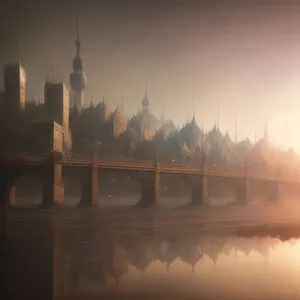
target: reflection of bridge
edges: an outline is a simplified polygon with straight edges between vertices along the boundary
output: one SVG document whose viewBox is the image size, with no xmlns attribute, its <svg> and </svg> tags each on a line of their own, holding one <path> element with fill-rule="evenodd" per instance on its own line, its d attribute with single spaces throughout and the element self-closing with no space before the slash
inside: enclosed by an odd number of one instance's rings
<svg viewBox="0 0 300 300">
<path fill-rule="evenodd" d="M 39 211 L 31 211 L 29 217 L 25 211 L 10 211 L 9 216 L 16 215 L 18 222 L 11 223 L 7 230 L 8 241 L 5 245 L 9 254 L 6 258 L 2 255 L 2 259 L 7 259 L 6 266 L 8 271 L 4 279 L 4 291 L 10 291 L 14 296 L 19 295 L 13 299 L 33 298 L 50 299 L 63 299 L 62 294 L 67 293 L 68 282 L 76 284 L 81 278 L 100 285 L 106 285 L 107 275 L 117 281 L 126 273 L 128 265 L 133 266 L 143 272 L 153 263 L 158 260 L 165 264 L 168 269 L 174 261 L 179 260 L 189 264 L 192 270 L 203 257 L 216 263 L 221 254 L 228 255 L 234 251 L 242 252 L 247 255 L 254 250 L 264 256 L 268 256 L 268 247 L 276 245 L 279 241 L 275 240 L 255 238 L 251 239 L 237 238 L 233 232 L 224 235 L 224 231 L 219 235 L 214 232 L 210 235 L 207 231 L 202 233 L 198 230 L 201 224 L 195 225 L 189 230 L 177 229 L 170 225 L 167 231 L 162 227 L 156 228 L 156 218 L 152 219 L 156 214 L 144 216 L 147 226 L 147 232 L 145 228 L 132 226 L 132 232 L 126 228 L 120 227 L 119 218 L 115 218 L 113 224 L 109 227 L 105 218 L 97 218 L 98 227 L 94 227 L 90 222 L 95 216 L 93 210 L 80 212 L 72 210 L 71 214 L 75 215 L 83 221 L 84 227 L 71 226 L 62 224 L 62 218 L 70 217 L 69 212 L 61 211 L 53 211 L 44 213 Z M 122 222 L 122 225 L 130 225 L 129 222 Z"/>
<path fill-rule="evenodd" d="M 250 164 L 246 162 L 243 166 L 235 167 L 231 166 L 222 168 L 209 166 L 204 166 L 198 168 L 189 164 L 180 164 L 176 163 L 170 164 L 159 162 L 157 158 L 153 161 L 143 161 L 120 159 L 104 158 L 94 155 L 90 158 L 83 158 L 71 156 L 63 158 L 60 154 L 54 153 L 50 155 L 19 153 L 20 154 L 0 156 L 1 175 L 0 198 L 5 200 L 2 205 L 12 199 L 13 195 L 10 191 L 18 177 L 28 175 L 38 178 L 42 182 L 43 188 L 43 205 L 50 206 L 63 203 L 63 194 L 62 173 L 72 177 L 82 185 L 80 206 L 88 206 L 97 205 L 99 184 L 99 171 L 107 169 L 126 172 L 140 184 L 142 188 L 142 197 L 139 203 L 143 205 L 159 204 L 160 194 L 160 184 L 161 178 L 172 175 L 175 178 L 183 179 L 189 183 L 192 189 L 192 204 L 202 204 L 206 201 L 208 193 L 208 188 L 207 181 L 210 179 L 218 179 L 229 181 L 234 184 L 237 192 L 237 200 L 243 203 L 247 202 L 249 189 L 249 181 L 255 181 L 262 182 L 267 189 L 270 199 L 277 200 L 279 196 L 279 186 L 283 183 L 291 183 L 296 184 L 300 183 L 300 177 L 297 173 L 291 174 L 284 173 L 277 170 L 266 170 L 262 173 L 252 169 Z"/>
</svg>

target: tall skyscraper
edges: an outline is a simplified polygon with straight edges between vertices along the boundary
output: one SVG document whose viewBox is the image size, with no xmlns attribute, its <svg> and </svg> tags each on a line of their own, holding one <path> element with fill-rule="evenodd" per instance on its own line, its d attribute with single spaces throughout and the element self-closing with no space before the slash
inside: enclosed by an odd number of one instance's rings
<svg viewBox="0 0 300 300">
<path fill-rule="evenodd" d="M 26 79 L 27 79 L 25 70 L 21 63 L 16 63 L 18 64 L 14 64 L 6 66 L 4 72 L 5 97 L 4 109 L 9 117 L 12 118 L 17 117 L 21 111 L 25 109 L 25 103 L 26 83 Z"/>
<path fill-rule="evenodd" d="M 77 113 L 81 113 L 83 107 L 84 101 L 84 90 L 86 85 L 87 79 L 85 74 L 83 70 L 84 64 L 80 56 L 81 43 L 80 38 L 80 23 L 79 14 L 78 17 L 78 34 L 77 39 L 75 43 L 76 49 L 77 47 L 77 52 L 76 56 L 73 60 L 73 71 L 70 75 L 70 83 L 73 91 L 72 100 L 74 108 L 79 112 Z"/>
<path fill-rule="evenodd" d="M 50 120 L 56 122 L 63 127 L 64 133 L 67 137 L 69 133 L 69 91 L 65 84 L 61 83 L 50 83 L 46 82 L 45 87 L 45 105 L 46 113 Z"/>
</svg>

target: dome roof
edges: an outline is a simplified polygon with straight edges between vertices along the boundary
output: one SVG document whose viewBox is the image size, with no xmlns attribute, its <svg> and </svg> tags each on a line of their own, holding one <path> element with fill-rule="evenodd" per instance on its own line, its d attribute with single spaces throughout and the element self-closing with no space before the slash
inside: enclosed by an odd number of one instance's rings
<svg viewBox="0 0 300 300">
<path fill-rule="evenodd" d="M 82 71 L 76 71 L 72 73 L 71 72 L 70 78 L 70 82 L 71 86 L 74 91 L 79 92 L 83 90 L 86 86 L 87 82 L 87 78 L 84 72 Z"/>
<path fill-rule="evenodd" d="M 73 59 L 73 70 L 76 71 L 82 71 L 84 66 L 84 64 L 80 56 L 79 55 L 75 55 L 77 56 Z"/>
</svg>

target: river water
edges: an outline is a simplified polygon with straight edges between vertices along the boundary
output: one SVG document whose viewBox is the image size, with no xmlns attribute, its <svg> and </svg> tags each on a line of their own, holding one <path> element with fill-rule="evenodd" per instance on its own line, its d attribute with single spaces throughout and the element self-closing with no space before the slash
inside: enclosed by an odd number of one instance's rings
<svg viewBox="0 0 300 300">
<path fill-rule="evenodd" d="M 60 295 L 56 299 L 249 299 L 300 299 L 300 207 L 295 203 L 286 205 L 207 208 L 148 209 L 142 210 L 126 208 L 109 208 L 103 209 L 51 211 L 47 210 L 9 211 L 6 215 L 6 252 L 10 257 L 7 267 L 12 270 L 9 279 L 11 296 L 18 285 L 22 292 L 16 299 L 28 299 L 27 295 L 37 294 L 42 285 L 39 281 L 46 273 L 54 276 Z M 49 239 L 49 231 L 57 233 L 60 238 Z M 56 260 L 51 261 L 51 257 L 58 256 Z M 44 284 L 48 280 L 44 279 L 40 281 Z"/>
<path fill-rule="evenodd" d="M 297 238 L 285 241 L 275 238 L 237 238 L 228 236 L 216 237 L 186 236 L 181 238 L 169 237 L 156 239 L 143 236 L 134 238 L 126 236 L 110 245 L 110 255 L 105 256 L 106 250 L 98 248 L 98 255 L 89 261 L 86 256 L 78 254 L 74 247 L 69 256 L 70 264 L 69 275 L 65 277 L 65 294 L 70 299 L 174 299 L 300 299 L 300 242 Z M 94 253 L 86 244 L 86 251 Z M 102 240 L 105 245 L 108 241 Z"/>
</svg>

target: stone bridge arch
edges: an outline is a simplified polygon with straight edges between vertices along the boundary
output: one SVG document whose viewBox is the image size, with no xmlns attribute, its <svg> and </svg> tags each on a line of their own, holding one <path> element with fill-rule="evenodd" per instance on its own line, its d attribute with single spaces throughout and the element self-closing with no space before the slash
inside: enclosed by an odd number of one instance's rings
<svg viewBox="0 0 300 300">
<path fill-rule="evenodd" d="M 40 201 L 35 204 L 40 205 L 44 205 L 47 201 L 47 192 L 46 194 L 48 174 L 44 166 L 20 165 L 6 167 L 4 165 L 0 173 L 1 180 L 0 187 L 0 192 L 1 204 L 9 207 L 20 206 L 24 206 L 24 202 L 23 205 L 17 201 L 19 197 L 18 187 L 23 178 L 27 178 L 29 182 L 28 187 L 26 187 L 27 191 L 37 189 L 38 189 Z M 33 201 L 30 206 L 36 206 Z"/>
<path fill-rule="evenodd" d="M 249 182 L 249 197 L 253 203 L 265 204 L 276 203 L 278 202 L 279 198 L 279 196 L 282 192 L 282 188 L 283 184 L 279 182 L 275 181 L 268 180 L 264 180 L 250 179 Z"/>
<path fill-rule="evenodd" d="M 236 178 L 216 176 L 207 176 L 208 186 L 208 201 L 210 205 L 215 206 L 224 205 L 232 203 L 242 203 L 246 201 L 246 194 L 247 183 L 246 178 L 240 177 L 242 178 Z"/>
<path fill-rule="evenodd" d="M 101 202 L 103 205 L 132 206 L 136 205 L 139 201 L 142 195 L 143 191 L 143 187 L 147 181 L 147 175 L 142 172 L 137 171 L 133 170 L 124 170 L 104 169 L 100 169 L 99 174 L 99 191 L 101 198 Z"/>
<path fill-rule="evenodd" d="M 153 172 L 133 170 L 120 170 L 100 168 L 96 168 L 94 172 L 97 172 L 97 204 L 103 205 L 114 205 L 114 203 L 109 203 L 113 197 L 108 197 L 113 195 L 117 198 L 122 190 L 121 186 L 123 185 L 123 190 L 127 191 L 133 188 L 138 194 L 137 200 L 133 201 L 132 205 L 143 203 L 149 198 L 152 192 Z M 84 167 L 64 166 L 63 169 L 63 178 L 70 178 L 74 183 L 79 185 L 80 194 L 79 199 L 78 207 L 87 207 L 93 205 L 91 200 L 92 186 L 91 167 L 89 166 Z M 124 203 L 117 201 L 120 206 L 124 205 Z M 102 199 L 98 200 L 100 196 Z"/>
<path fill-rule="evenodd" d="M 88 200 L 87 199 L 83 199 L 83 186 L 86 179 L 85 177 L 88 176 L 87 171 L 88 168 L 78 167 L 73 167 L 63 166 L 62 173 L 62 180 L 64 187 L 64 204 L 68 206 L 75 206 L 77 207 L 84 206 L 84 200 Z"/>
<path fill-rule="evenodd" d="M 190 203 L 193 196 L 193 190 L 200 184 L 201 180 L 200 176 L 187 174 L 182 174 L 161 173 L 160 176 L 161 203 L 168 205 L 174 206 L 178 206 L 185 205 Z"/>
<path fill-rule="evenodd" d="M 139 184 L 141 193 L 140 197 L 136 205 L 138 207 L 148 207 L 157 204 L 160 198 L 159 189 L 159 174 L 155 172 L 151 171 L 141 171 L 133 170 L 131 171 L 130 172 L 130 177 L 136 181 Z"/>
</svg>

